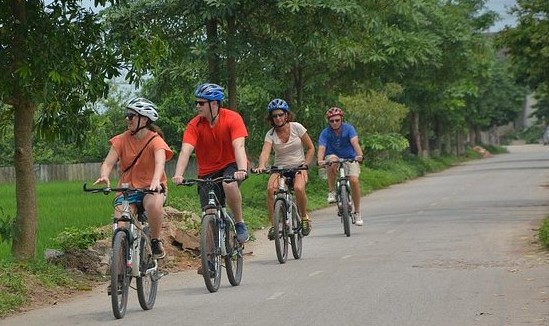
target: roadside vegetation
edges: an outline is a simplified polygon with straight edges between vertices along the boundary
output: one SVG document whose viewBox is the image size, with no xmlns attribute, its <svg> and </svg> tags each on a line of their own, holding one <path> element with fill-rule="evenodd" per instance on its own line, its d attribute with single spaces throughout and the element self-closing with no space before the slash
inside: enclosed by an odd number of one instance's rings
<svg viewBox="0 0 549 326">
<path fill-rule="evenodd" d="M 539 238 L 541 243 L 545 248 L 549 250 L 549 217 L 547 217 L 544 221 L 540 227 L 539 232 Z"/>
<path fill-rule="evenodd" d="M 84 248 L 93 244 L 97 239 L 109 237 L 102 226 L 110 224 L 112 196 L 92 195 L 82 192 L 82 182 L 52 182 L 37 184 L 39 208 L 38 254 L 36 259 L 29 263 L 17 262 L 10 255 L 11 242 L 9 233 L 2 233 L 0 248 L 0 319 L 27 307 L 39 304 L 40 300 L 66 296 L 84 290 L 88 290 L 106 279 L 91 275 L 83 275 L 49 263 L 43 257 L 44 250 L 48 248 L 63 250 L 73 247 Z M 440 171 L 466 160 L 481 158 L 479 154 L 470 149 L 465 155 L 460 157 L 450 156 L 420 159 L 415 157 L 392 161 L 372 167 L 362 166 L 361 181 L 364 196 L 375 190 L 422 176 L 428 173 Z M 251 175 L 242 185 L 245 218 L 250 228 L 256 230 L 266 226 L 268 222 L 265 205 L 265 186 L 268 176 L 264 175 Z M 199 205 L 195 188 L 177 187 L 171 185 L 168 205 L 179 210 L 193 210 L 199 213 Z M 317 168 L 313 167 L 310 171 L 308 191 L 310 210 L 326 207 L 326 181 L 320 177 Z M 6 194 L 0 198 L 0 230 L 8 230 L 15 213 L 14 184 L 0 185 L 0 192 Z M 503 152 L 501 148 L 491 147 L 491 152 Z"/>
</svg>

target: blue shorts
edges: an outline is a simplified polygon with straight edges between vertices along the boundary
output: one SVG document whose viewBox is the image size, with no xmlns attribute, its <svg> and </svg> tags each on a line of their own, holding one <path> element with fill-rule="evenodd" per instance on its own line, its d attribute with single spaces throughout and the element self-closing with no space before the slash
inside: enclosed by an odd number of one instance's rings
<svg viewBox="0 0 549 326">
<path fill-rule="evenodd" d="M 135 192 L 128 195 L 128 200 L 130 204 L 140 204 L 144 201 L 143 200 L 145 194 L 141 192 Z M 123 202 L 124 197 L 121 193 L 115 198 L 114 203 L 114 205 L 117 206 L 122 205 L 122 200 Z"/>
</svg>

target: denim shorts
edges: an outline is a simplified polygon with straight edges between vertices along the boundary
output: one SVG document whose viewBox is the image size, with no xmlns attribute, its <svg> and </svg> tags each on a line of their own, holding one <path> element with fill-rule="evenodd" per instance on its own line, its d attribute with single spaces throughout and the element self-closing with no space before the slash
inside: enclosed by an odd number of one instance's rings
<svg viewBox="0 0 549 326">
<path fill-rule="evenodd" d="M 141 192 L 135 192 L 128 195 L 128 200 L 130 204 L 139 204 L 143 202 L 143 199 L 145 194 Z M 122 202 L 124 198 L 123 194 L 118 194 L 114 201 L 115 206 L 123 205 L 122 204 Z"/>
</svg>

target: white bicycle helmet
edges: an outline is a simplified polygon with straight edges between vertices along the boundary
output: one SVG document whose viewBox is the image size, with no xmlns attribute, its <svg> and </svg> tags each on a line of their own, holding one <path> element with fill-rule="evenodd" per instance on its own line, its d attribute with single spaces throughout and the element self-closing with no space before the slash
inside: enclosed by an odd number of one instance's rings
<svg viewBox="0 0 549 326">
<path fill-rule="evenodd" d="M 159 116 L 157 112 L 157 109 L 154 103 L 153 103 L 147 99 L 143 98 L 134 98 L 127 102 L 126 108 L 135 111 L 139 115 L 144 116 L 148 118 L 153 122 L 158 120 Z"/>
</svg>

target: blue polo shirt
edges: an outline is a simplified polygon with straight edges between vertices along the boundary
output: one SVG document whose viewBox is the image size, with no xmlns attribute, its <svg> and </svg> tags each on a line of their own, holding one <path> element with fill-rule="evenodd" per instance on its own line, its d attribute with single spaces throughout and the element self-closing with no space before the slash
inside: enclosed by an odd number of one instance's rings
<svg viewBox="0 0 549 326">
<path fill-rule="evenodd" d="M 350 141 L 352 138 L 357 136 L 357 133 L 354 127 L 350 123 L 343 122 L 341 126 L 341 131 L 338 136 L 331 127 L 327 127 L 321 131 L 318 142 L 319 146 L 326 146 L 326 151 L 325 155 L 336 155 L 340 158 L 347 159 L 352 159 L 356 157 L 356 153 Z"/>
</svg>

